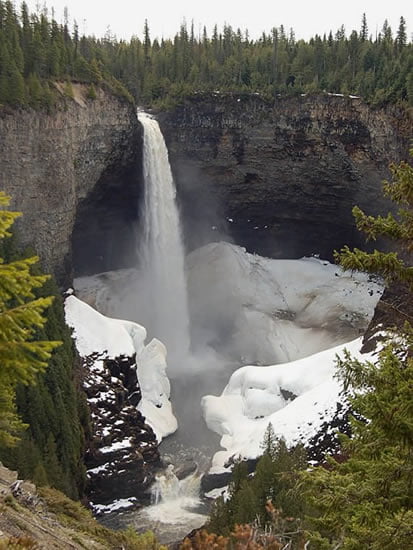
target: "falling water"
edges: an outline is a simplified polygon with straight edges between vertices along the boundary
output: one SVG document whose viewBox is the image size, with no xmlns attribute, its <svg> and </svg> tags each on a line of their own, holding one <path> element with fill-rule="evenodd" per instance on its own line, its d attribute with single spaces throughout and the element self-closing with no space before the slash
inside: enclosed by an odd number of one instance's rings
<svg viewBox="0 0 413 550">
<path fill-rule="evenodd" d="M 167 503 L 173 503 L 174 509 L 178 506 L 183 507 L 198 506 L 200 503 L 199 495 L 200 491 L 200 476 L 196 473 L 188 476 L 180 481 L 175 474 L 173 465 L 169 465 L 163 473 L 157 476 L 156 480 L 151 489 L 153 504 L 157 505 L 162 502 Z"/>
<path fill-rule="evenodd" d="M 133 517 L 128 517 L 128 525 L 134 525 L 138 531 L 150 529 L 155 531 L 159 541 L 163 543 L 171 543 L 181 539 L 191 531 L 204 525 L 207 519 L 207 510 L 199 497 L 200 489 L 200 474 L 194 473 L 181 480 L 176 477 L 173 466 L 169 465 L 163 474 L 158 474 L 157 479 L 152 488 L 152 496 L 153 504 L 141 510 Z"/>
<path fill-rule="evenodd" d="M 145 192 L 143 218 L 143 237 L 140 252 L 143 286 L 147 304 L 147 326 L 151 336 L 155 336 L 165 343 L 168 350 L 169 364 L 185 359 L 189 352 L 189 328 L 187 295 L 184 265 L 184 249 L 182 241 L 178 208 L 176 204 L 176 191 L 168 158 L 168 152 L 157 121 L 146 113 L 138 112 L 138 118 L 144 128 L 143 147 L 143 157 Z"/>
</svg>

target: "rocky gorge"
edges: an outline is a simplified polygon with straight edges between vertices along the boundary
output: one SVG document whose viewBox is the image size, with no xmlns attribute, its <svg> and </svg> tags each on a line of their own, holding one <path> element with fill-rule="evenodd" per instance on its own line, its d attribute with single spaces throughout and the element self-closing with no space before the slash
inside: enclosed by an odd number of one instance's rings
<svg viewBox="0 0 413 550">
<path fill-rule="evenodd" d="M 40 257 L 45 270 L 54 274 L 60 284 L 67 287 L 73 275 L 73 265 L 87 257 L 88 264 L 98 271 L 109 269 L 111 258 L 110 249 L 116 247 L 118 260 L 131 254 L 131 220 L 136 217 L 136 205 L 138 201 L 139 149 L 141 134 L 133 106 L 125 100 L 101 89 L 93 100 L 87 98 L 87 86 L 73 83 L 74 98 L 62 96 L 59 105 L 50 112 L 27 110 L 11 110 L 6 108 L 0 109 L 0 188 L 12 197 L 11 207 L 23 212 L 23 216 L 17 225 L 20 242 L 25 246 L 31 246 Z M 104 207 L 109 201 L 110 209 Z M 84 219 L 88 220 L 86 229 Z"/>
<path fill-rule="evenodd" d="M 182 210 L 187 248 L 191 249 L 226 235 L 250 251 L 273 257 L 297 257 L 314 254 L 330 258 L 333 250 L 344 244 L 360 244 L 360 238 L 354 227 L 351 209 L 356 203 L 373 214 L 389 208 L 381 193 L 381 181 L 389 176 L 389 164 L 407 158 L 412 126 L 411 114 L 402 108 L 374 109 L 356 97 L 327 94 L 279 97 L 270 102 L 258 95 L 216 94 L 197 94 L 184 100 L 172 109 L 157 114 L 168 148 Z M 50 113 L 28 110 L 13 111 L 2 108 L 0 115 L 0 187 L 12 197 L 12 206 L 25 214 L 18 224 L 20 242 L 34 248 L 40 256 L 45 269 L 54 273 L 60 283 L 70 283 L 73 273 L 84 275 L 135 264 L 136 254 L 132 227 L 139 217 L 139 206 L 142 196 L 142 130 L 131 104 L 100 89 L 95 100 L 86 98 L 86 87 L 77 84 L 74 99 L 64 98 L 59 108 Z"/>
<path fill-rule="evenodd" d="M 388 163 L 406 158 L 412 121 L 403 111 L 372 109 L 358 98 L 329 95 L 282 97 L 270 102 L 257 95 L 217 94 L 196 94 L 168 111 L 156 114 L 167 142 L 182 212 L 187 249 L 192 249 L 225 235 L 252 252 L 275 258 L 294 258 L 315 254 L 328 259 L 341 244 L 358 245 L 360 241 L 352 220 L 351 209 L 356 203 L 373 213 L 389 207 L 381 197 L 381 180 L 389 176 Z M 73 275 L 87 275 L 135 265 L 137 259 L 135 230 L 139 217 L 142 182 L 142 130 L 132 105 L 100 89 L 95 100 L 88 99 L 83 85 L 75 85 L 74 99 L 65 98 L 60 109 L 48 114 L 26 110 L 17 112 L 2 111 L 0 115 L 0 186 L 13 198 L 12 207 L 24 212 L 18 228 L 20 241 L 35 248 L 46 270 L 53 272 L 62 287 L 71 284 Z M 84 387 L 89 399 L 93 432 L 86 455 L 92 501 L 106 505 L 115 499 L 132 498 L 149 485 L 154 468 L 160 465 L 154 434 L 134 407 L 140 401 L 138 380 L 133 377 L 134 357 L 110 357 L 95 383 L 89 384 L 90 371 L 85 377 Z M 126 438 L 131 442 L 126 451 L 112 447 Z M 100 395 L 112 392 L 113 402 L 102 400 Z M 118 429 L 108 431 L 108 425 L 116 418 Z M 139 472 L 135 484 L 130 484 L 131 472 Z M 111 456 L 103 456 L 110 445 L 116 452 Z M 116 484 L 119 475 L 123 483 Z"/>
</svg>

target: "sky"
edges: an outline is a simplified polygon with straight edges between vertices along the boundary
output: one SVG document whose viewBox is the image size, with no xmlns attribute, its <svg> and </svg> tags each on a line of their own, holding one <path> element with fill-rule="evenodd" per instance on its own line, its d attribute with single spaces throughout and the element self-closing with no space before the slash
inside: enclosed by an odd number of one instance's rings
<svg viewBox="0 0 413 550">
<path fill-rule="evenodd" d="M 369 32 L 374 37 L 381 29 L 386 17 L 394 32 L 398 28 L 401 14 L 407 21 L 408 35 L 411 39 L 413 16 L 413 8 L 410 0 L 394 0 L 383 2 L 376 0 L 248 0 L 159 0 L 115 0 L 47 0 L 46 5 L 50 8 L 55 7 L 55 17 L 58 22 L 62 21 L 64 6 L 68 7 L 70 20 L 76 20 L 82 33 L 103 36 L 108 29 L 119 38 L 129 39 L 133 35 L 142 38 L 145 18 L 148 20 L 151 38 L 173 37 L 185 18 L 189 28 L 193 19 L 196 33 L 201 32 L 205 24 L 209 36 L 215 23 L 221 28 L 225 22 L 235 28 L 248 29 L 251 38 L 258 38 L 264 31 L 268 33 L 272 27 L 279 27 L 282 23 L 286 29 L 293 28 L 297 39 L 308 39 L 316 34 L 322 35 L 331 31 L 335 32 L 343 23 L 348 36 L 353 29 L 360 30 L 362 14 L 366 13 Z M 44 5 L 43 0 L 26 0 L 31 10 Z"/>
</svg>

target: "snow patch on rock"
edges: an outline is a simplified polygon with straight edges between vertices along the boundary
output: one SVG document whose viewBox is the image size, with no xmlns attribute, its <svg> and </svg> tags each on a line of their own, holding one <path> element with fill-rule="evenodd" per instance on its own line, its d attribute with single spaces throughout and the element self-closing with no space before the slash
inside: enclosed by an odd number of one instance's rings
<svg viewBox="0 0 413 550">
<path fill-rule="evenodd" d="M 361 360 L 370 360 L 374 358 L 367 354 L 361 355 L 362 337 L 353 341 L 293 362 L 265 367 L 257 366 L 245 366 L 234 372 L 221 396 L 205 396 L 201 403 L 208 427 L 222 436 L 221 445 L 225 450 L 216 452 L 210 473 L 220 473 L 227 470 L 226 464 L 232 456 L 240 456 L 245 459 L 252 459 L 262 454 L 261 446 L 266 428 L 271 421 L 276 436 L 283 437 L 289 446 L 300 442 L 304 443 L 316 435 L 325 421 L 333 417 L 341 398 L 342 387 L 339 381 L 335 378 L 336 368 L 335 364 L 337 355 L 343 356 L 344 350 L 348 350 L 352 356 Z"/>
<path fill-rule="evenodd" d="M 127 356 L 131 357 L 136 353 L 138 377 L 142 395 L 138 408 L 146 418 L 147 423 L 152 427 L 159 442 L 177 429 L 177 423 L 169 400 L 170 394 L 170 387 L 167 375 L 166 348 L 159 340 L 153 339 L 145 346 L 146 329 L 140 325 L 134 322 L 106 317 L 84 302 L 71 295 L 66 298 L 65 305 L 66 322 L 73 330 L 73 334 L 79 354 L 84 358 L 93 354 L 100 354 L 95 366 L 98 372 L 102 370 L 102 359 L 113 359 L 120 356 Z M 101 394 L 98 399 L 103 399 Z"/>
</svg>

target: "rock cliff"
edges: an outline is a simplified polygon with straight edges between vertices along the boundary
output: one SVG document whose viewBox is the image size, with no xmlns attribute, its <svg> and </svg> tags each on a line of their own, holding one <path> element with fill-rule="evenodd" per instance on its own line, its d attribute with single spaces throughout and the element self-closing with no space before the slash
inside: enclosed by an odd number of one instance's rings
<svg viewBox="0 0 413 550">
<path fill-rule="evenodd" d="M 389 176 L 389 163 L 406 157 L 412 132 L 412 120 L 401 109 L 373 110 L 359 98 L 325 94 L 313 96 L 278 97 L 270 103 L 257 95 L 197 94 L 183 102 L 173 110 L 159 115 L 160 124 L 167 142 L 184 214 L 187 244 L 191 248 L 215 239 L 220 232 L 226 232 L 249 251 L 273 257 L 298 257 L 316 253 L 330 259 L 332 251 L 344 244 L 359 245 L 360 237 L 354 227 L 351 209 L 355 204 L 372 213 L 388 209 L 388 205 L 381 197 L 381 181 Z"/>
<path fill-rule="evenodd" d="M 47 271 L 54 272 L 59 282 L 65 284 L 70 280 L 73 264 L 72 256 L 74 248 L 75 262 L 81 264 L 86 257 L 92 270 L 99 271 L 124 263 L 131 250 L 132 220 L 136 217 L 139 189 L 137 182 L 141 132 L 132 105 L 100 89 L 95 100 L 87 99 L 87 87 L 73 83 L 74 99 L 62 98 L 57 108 L 50 113 L 28 110 L 14 111 L 0 110 L 0 188 L 13 197 L 11 207 L 24 212 L 17 225 L 21 243 L 34 247 Z"/>
<path fill-rule="evenodd" d="M 87 494 L 94 511 L 98 513 L 111 511 L 112 507 L 118 510 L 149 503 L 150 497 L 146 491 L 154 480 L 154 472 L 161 464 L 155 434 L 136 407 L 141 400 L 142 396 L 137 378 L 135 358 L 121 357 L 114 359 L 102 359 L 100 367 L 95 366 L 100 363 L 98 353 L 82 359 L 85 374 L 84 384 L 92 419 L 92 433 L 85 459 L 88 479 Z"/>
<path fill-rule="evenodd" d="M 184 219 L 186 242 L 190 249 L 227 235 L 250 251 L 273 257 L 297 257 L 317 253 L 326 258 L 344 243 L 355 245 L 363 244 L 354 226 L 351 209 L 355 203 L 374 214 L 390 206 L 381 198 L 381 181 L 389 176 L 388 164 L 406 157 L 412 130 L 412 118 L 400 109 L 374 110 L 358 98 L 329 95 L 278 97 L 269 103 L 258 95 L 195 94 L 173 110 L 157 114 L 168 146 Z M 131 105 L 99 89 L 97 100 L 86 99 L 86 87 L 74 84 L 74 100 L 62 98 L 60 107 L 50 114 L 28 110 L 15 112 L 0 110 L 0 187 L 12 196 L 12 206 L 25 214 L 18 223 L 21 242 L 35 247 L 46 269 L 55 273 L 60 283 L 66 284 L 73 273 L 83 275 L 132 265 L 135 260 L 133 226 L 138 216 L 141 182 L 142 131 Z"/>
</svg>

